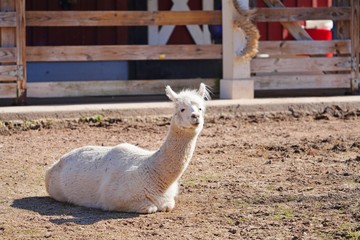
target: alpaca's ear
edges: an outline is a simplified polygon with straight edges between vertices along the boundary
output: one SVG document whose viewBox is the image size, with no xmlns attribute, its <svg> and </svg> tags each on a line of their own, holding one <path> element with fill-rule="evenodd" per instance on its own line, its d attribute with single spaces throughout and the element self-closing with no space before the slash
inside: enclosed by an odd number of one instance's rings
<svg viewBox="0 0 360 240">
<path fill-rule="evenodd" d="M 178 97 L 177 93 L 176 93 L 172 90 L 170 86 L 166 86 L 165 90 L 166 94 L 169 98 L 170 100 L 175 101 L 176 101 Z"/>
<path fill-rule="evenodd" d="M 210 98 L 210 94 L 208 89 L 206 85 L 203 83 L 201 83 L 199 88 L 198 93 L 201 97 L 207 100 L 208 100 L 212 99 Z"/>
</svg>

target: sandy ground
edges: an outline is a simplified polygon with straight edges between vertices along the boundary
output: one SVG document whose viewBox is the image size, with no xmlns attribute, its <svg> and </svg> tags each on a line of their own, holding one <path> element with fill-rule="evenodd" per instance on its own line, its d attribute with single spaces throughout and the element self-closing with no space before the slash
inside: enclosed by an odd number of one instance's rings
<svg viewBox="0 0 360 240">
<path fill-rule="evenodd" d="M 44 186 L 44 172 L 52 162 L 71 149 L 86 145 L 114 145 L 124 142 L 133 143 L 145 148 L 156 149 L 162 143 L 168 128 L 169 118 L 150 118 L 104 119 L 100 116 L 88 119 L 65 121 L 56 124 L 50 120 L 40 122 L 2 123 L 0 138 L 0 239 L 7 239 L 280 239 L 360 239 L 360 122 L 355 116 L 336 118 L 325 114 L 320 116 L 295 117 L 291 116 L 207 116 L 205 127 L 198 142 L 196 151 L 191 163 L 181 180 L 181 188 L 176 207 L 172 212 L 143 215 L 100 211 L 57 202 L 47 196 Z"/>
</svg>

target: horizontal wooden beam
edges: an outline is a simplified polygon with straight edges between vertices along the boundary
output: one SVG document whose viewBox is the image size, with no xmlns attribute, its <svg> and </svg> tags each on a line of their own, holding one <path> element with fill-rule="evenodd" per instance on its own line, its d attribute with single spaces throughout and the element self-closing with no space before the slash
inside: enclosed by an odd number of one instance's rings
<svg viewBox="0 0 360 240">
<path fill-rule="evenodd" d="M 222 18 L 221 11 L 27 11 L 26 16 L 27 26 L 33 27 L 38 26 L 90 26 L 136 26 L 159 25 L 204 25 L 202 24 L 218 25 L 222 25 Z M 273 22 L 311 20 L 322 20 L 327 19 L 336 21 L 341 20 L 350 20 L 351 7 L 323 7 L 319 8 L 301 7 L 294 7 L 292 8 L 258 8 L 254 20 L 260 22 Z M 11 19 L 14 18 L 13 13 L 7 13 L 4 17 Z M 10 24 L 14 27 L 16 22 Z"/>
<path fill-rule="evenodd" d="M 175 79 L 173 80 L 135 80 L 89 81 L 67 82 L 28 83 L 28 96 L 42 98 L 49 97 L 72 97 L 95 96 L 147 95 L 164 94 L 164 86 L 170 84 L 176 91 L 185 88 L 197 88 L 200 83 L 203 82 L 212 88 L 213 93 L 219 93 L 218 84 L 216 79 Z M 350 88 L 351 74 L 335 74 L 313 75 L 292 75 L 288 75 L 256 76 L 251 78 L 254 80 L 255 90 L 268 90 L 313 89 L 321 89 Z M 0 98 L 16 98 L 16 83 L 2 83 L 0 86 Z"/>
<path fill-rule="evenodd" d="M 222 55 L 222 45 L 161 45 L 157 46 L 141 45 L 107 45 L 105 46 L 73 46 L 39 47 L 27 47 L 27 61 L 32 62 L 72 61 L 100 61 L 123 60 L 176 60 L 199 59 L 221 59 Z"/>
<path fill-rule="evenodd" d="M 350 89 L 351 75 L 349 74 L 326 74 L 322 75 L 282 75 L 262 76 L 258 76 L 251 78 L 254 80 L 255 90 L 278 90 L 311 89 L 322 89 L 345 88 Z"/>
<path fill-rule="evenodd" d="M 16 13 L 14 12 L 0 12 L 0 27 L 16 27 Z"/>
<path fill-rule="evenodd" d="M 55 27 L 64 26 L 135 26 L 158 25 L 188 25 L 217 24 L 221 24 L 221 11 L 26 11 L 26 18 L 27 26 L 33 27 L 36 26 L 51 26 Z"/>
<path fill-rule="evenodd" d="M 340 54 L 350 54 L 351 44 L 350 40 L 334 40 L 330 41 L 263 41 L 259 42 L 259 54 L 279 55 L 302 54 L 314 55 L 315 54 L 325 54 L 329 53 Z"/>
<path fill-rule="evenodd" d="M 351 20 L 351 7 L 321 7 L 317 8 L 307 7 L 287 7 L 285 8 L 258 8 L 257 13 L 254 20 L 258 22 L 275 22 L 290 21 L 313 20 L 332 20 L 336 21 L 343 20 Z"/>
<path fill-rule="evenodd" d="M 17 84 L 15 83 L 0 83 L 0 99 L 3 98 L 16 98 L 17 88 Z"/>
<path fill-rule="evenodd" d="M 18 68 L 16 65 L 0 65 L 0 82 L 6 82 L 13 81 L 17 81 L 18 79 L 15 73 L 17 72 Z"/>
<path fill-rule="evenodd" d="M 138 95 L 151 95 L 164 94 L 165 85 L 171 85 L 174 90 L 180 90 L 184 88 L 198 88 L 201 82 L 202 82 L 211 87 L 214 92 L 218 92 L 216 80 L 214 79 L 175 79 L 171 80 L 135 80 L 89 81 L 65 82 L 27 83 L 27 96 L 30 97 L 72 97 L 95 96 L 105 96 Z"/>
<path fill-rule="evenodd" d="M 335 71 L 350 71 L 351 61 L 351 57 L 318 57 L 314 58 L 308 57 L 300 57 L 296 58 L 259 58 L 251 60 L 251 73 L 285 73 L 292 72 L 296 73 L 301 74 L 301 72 L 312 72 Z"/>
</svg>

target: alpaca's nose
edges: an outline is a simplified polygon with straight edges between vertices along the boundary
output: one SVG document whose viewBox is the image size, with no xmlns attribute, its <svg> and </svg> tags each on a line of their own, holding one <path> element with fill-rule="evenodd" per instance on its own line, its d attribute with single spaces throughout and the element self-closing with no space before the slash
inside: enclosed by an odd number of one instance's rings
<svg viewBox="0 0 360 240">
<path fill-rule="evenodd" d="M 191 118 L 198 119 L 200 115 L 197 113 L 192 113 Z"/>
</svg>

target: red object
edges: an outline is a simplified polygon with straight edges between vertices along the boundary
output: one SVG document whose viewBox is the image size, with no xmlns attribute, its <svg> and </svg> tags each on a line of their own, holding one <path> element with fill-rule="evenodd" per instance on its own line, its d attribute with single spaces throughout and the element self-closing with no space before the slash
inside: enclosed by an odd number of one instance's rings
<svg viewBox="0 0 360 240">
<path fill-rule="evenodd" d="M 306 29 L 306 30 L 309 34 L 314 40 L 332 40 L 332 32 L 330 30 L 324 29 Z"/>
<path fill-rule="evenodd" d="M 313 39 L 314 40 L 332 40 L 332 34 L 331 30 L 323 29 L 305 29 Z M 333 53 L 329 53 L 325 55 L 328 57 L 332 57 L 333 55 Z"/>
</svg>

